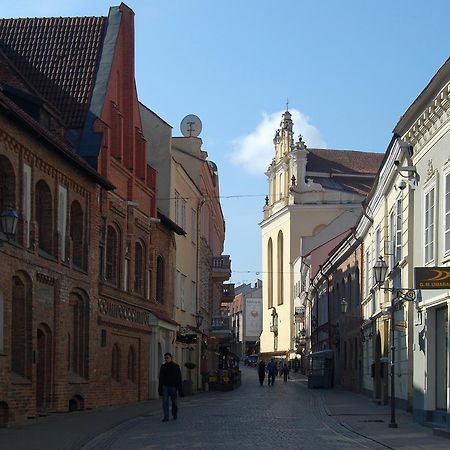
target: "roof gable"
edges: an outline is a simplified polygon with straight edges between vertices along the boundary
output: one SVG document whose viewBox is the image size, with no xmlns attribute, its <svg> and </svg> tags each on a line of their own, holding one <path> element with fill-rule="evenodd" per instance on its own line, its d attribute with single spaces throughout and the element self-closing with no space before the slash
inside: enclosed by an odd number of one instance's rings
<svg viewBox="0 0 450 450">
<path fill-rule="evenodd" d="M 107 17 L 76 17 L 72 18 L 34 18 L 0 19 L 0 47 L 17 68 L 45 99 L 50 103 L 61 113 L 63 121 L 70 128 L 78 128 L 82 126 L 86 115 L 95 80 L 95 76 L 101 52 L 107 21 Z"/>
</svg>

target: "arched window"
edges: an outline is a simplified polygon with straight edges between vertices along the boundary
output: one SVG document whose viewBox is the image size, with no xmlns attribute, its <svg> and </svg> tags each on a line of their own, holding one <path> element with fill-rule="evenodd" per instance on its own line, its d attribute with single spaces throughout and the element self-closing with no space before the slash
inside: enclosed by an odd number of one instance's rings
<svg viewBox="0 0 450 450">
<path fill-rule="evenodd" d="M 111 377 L 118 382 L 120 382 L 120 352 L 119 347 L 117 343 L 115 343 L 112 350 L 112 360 L 111 373 Z"/>
<path fill-rule="evenodd" d="M 120 240 L 119 238 L 119 234 L 114 227 L 110 225 L 107 229 L 106 252 L 106 272 L 105 277 L 107 281 L 116 285 L 118 284 L 119 274 L 118 266 L 119 256 L 119 244 Z"/>
<path fill-rule="evenodd" d="M 69 297 L 69 306 L 68 341 L 68 365 L 69 371 L 82 377 L 88 378 L 89 356 L 89 313 L 88 302 L 80 295 L 76 293 L 71 293 Z"/>
<path fill-rule="evenodd" d="M 144 245 L 139 242 L 136 242 L 135 247 L 135 272 L 134 277 L 135 275 L 134 288 L 135 292 L 142 294 L 144 293 L 144 275 L 145 271 L 144 258 L 145 251 L 144 250 Z"/>
<path fill-rule="evenodd" d="M 277 261 L 278 269 L 277 267 L 278 277 L 278 305 L 283 305 L 284 286 L 283 277 L 284 279 L 283 266 L 283 234 L 280 230 L 278 234 L 277 245 Z"/>
<path fill-rule="evenodd" d="M 271 308 L 273 307 L 273 245 L 272 240 L 273 239 L 269 238 L 268 245 L 268 251 L 267 255 L 268 261 L 267 260 L 268 280 L 268 307 Z"/>
<path fill-rule="evenodd" d="M 12 282 L 12 299 L 11 332 L 11 367 L 12 371 L 25 378 L 31 379 L 32 359 L 32 308 L 31 287 L 29 282 L 25 276 L 18 275 L 13 277 Z"/>
<path fill-rule="evenodd" d="M 0 212 L 9 207 L 16 207 L 15 194 L 15 176 L 14 169 L 9 159 L 2 155 L 0 155 Z"/>
<path fill-rule="evenodd" d="M 162 257 L 158 255 L 157 260 L 157 275 L 156 296 L 156 300 L 161 303 L 164 303 L 164 292 L 165 272 L 164 261 Z"/>
<path fill-rule="evenodd" d="M 135 381 L 136 383 L 136 358 L 135 351 L 133 346 L 130 346 L 128 353 L 128 371 L 127 369 L 128 375 L 128 379 L 134 383 Z"/>
<path fill-rule="evenodd" d="M 51 192 L 49 187 L 45 181 L 41 180 L 36 184 L 36 197 L 35 204 L 36 220 L 38 227 L 38 232 L 39 248 L 45 252 L 51 255 L 53 254 L 53 203 Z"/>
<path fill-rule="evenodd" d="M 73 264 L 81 268 L 85 268 L 84 261 L 84 247 L 83 249 L 84 244 L 83 240 L 84 232 L 84 220 L 82 207 L 78 201 L 73 201 L 71 205 L 70 216 L 70 236 L 72 240 L 72 258 Z"/>
</svg>

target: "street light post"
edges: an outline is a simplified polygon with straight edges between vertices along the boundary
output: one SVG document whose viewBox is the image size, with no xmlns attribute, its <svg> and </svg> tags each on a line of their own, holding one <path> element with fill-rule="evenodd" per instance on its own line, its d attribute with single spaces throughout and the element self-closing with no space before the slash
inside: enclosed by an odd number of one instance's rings
<svg viewBox="0 0 450 450">
<path fill-rule="evenodd" d="M 390 365 L 391 384 L 390 388 L 391 392 L 390 398 L 391 416 L 391 420 L 388 426 L 391 428 L 397 428 L 396 417 L 395 386 L 395 345 L 394 341 L 395 337 L 395 304 L 397 299 L 400 298 L 407 301 L 413 301 L 416 297 L 415 291 L 410 289 L 393 287 L 393 288 L 382 287 L 381 284 L 384 283 L 388 270 L 388 266 L 380 255 L 380 257 L 373 268 L 375 281 L 381 290 L 385 290 L 391 292 L 390 319 L 391 323 L 390 334 L 390 348 L 391 352 Z"/>
<path fill-rule="evenodd" d="M 18 215 L 16 210 L 12 207 L 8 207 L 2 211 L 1 210 L 0 217 L 0 230 L 6 238 L 6 240 L 8 243 L 10 239 L 14 237 L 18 221 Z M 4 240 L 0 238 L 0 247 L 4 241 Z"/>
</svg>

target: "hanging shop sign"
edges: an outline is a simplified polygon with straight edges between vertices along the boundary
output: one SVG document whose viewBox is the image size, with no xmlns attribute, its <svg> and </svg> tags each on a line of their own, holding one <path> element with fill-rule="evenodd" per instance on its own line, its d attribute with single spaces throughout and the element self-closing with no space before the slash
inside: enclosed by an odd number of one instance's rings
<svg viewBox="0 0 450 450">
<path fill-rule="evenodd" d="M 450 288 L 450 267 L 415 267 L 414 271 L 415 273 L 415 289 L 446 289 Z"/>
<path fill-rule="evenodd" d="M 197 334 L 192 332 L 185 328 L 181 328 L 181 330 L 176 332 L 176 341 L 180 343 L 190 344 L 194 344 L 197 343 Z"/>
</svg>

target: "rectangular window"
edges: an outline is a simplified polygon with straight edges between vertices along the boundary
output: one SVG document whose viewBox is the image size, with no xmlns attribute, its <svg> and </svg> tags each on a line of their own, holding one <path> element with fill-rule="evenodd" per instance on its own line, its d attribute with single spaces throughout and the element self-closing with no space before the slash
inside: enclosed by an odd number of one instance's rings
<svg viewBox="0 0 450 450">
<path fill-rule="evenodd" d="M 175 294 L 176 292 L 175 305 L 176 307 L 180 308 L 181 304 L 180 299 L 180 281 L 181 275 L 179 271 L 177 270 L 176 269 L 175 278 Z"/>
<path fill-rule="evenodd" d="M 375 260 L 378 260 L 381 255 L 381 228 L 379 228 L 376 230 L 375 241 L 375 256 L 374 254 Z"/>
<path fill-rule="evenodd" d="M 174 222 L 178 224 L 179 224 L 179 217 L 180 199 L 180 195 L 176 190 L 175 192 L 175 203 L 174 218 Z"/>
<path fill-rule="evenodd" d="M 181 225 L 180 225 L 183 230 L 186 230 L 186 207 L 187 203 L 185 199 L 182 199 L 181 204 Z"/>
<path fill-rule="evenodd" d="M 68 199 L 67 188 L 64 186 L 60 185 L 58 189 L 58 230 L 60 249 L 61 260 L 65 261 L 66 257 L 66 239 L 67 217 L 67 197 Z"/>
<path fill-rule="evenodd" d="M 370 292 L 370 286 L 369 277 L 371 273 L 370 266 L 370 250 L 367 250 L 365 256 L 365 293 L 366 297 L 368 297 Z"/>
<path fill-rule="evenodd" d="M 392 209 L 389 216 L 389 264 L 391 269 L 394 267 L 395 263 L 395 230 L 396 232 L 395 221 L 396 215 L 394 209 Z"/>
<path fill-rule="evenodd" d="M 445 210 L 444 226 L 444 234 L 445 232 L 444 241 L 444 253 L 450 252 L 450 171 L 445 176 L 445 200 L 445 205 L 444 212 Z"/>
<path fill-rule="evenodd" d="M 435 190 L 433 186 L 425 195 L 424 226 L 424 245 L 425 251 L 424 257 L 425 263 L 429 263 L 434 260 L 434 237 L 435 231 L 434 227 L 435 219 L 434 215 L 435 207 Z"/>
<path fill-rule="evenodd" d="M 192 238 L 192 242 L 195 244 L 197 241 L 197 215 L 196 210 L 192 209 L 191 210 L 191 220 Z"/>
<path fill-rule="evenodd" d="M 396 207 L 395 230 L 395 239 L 394 260 L 394 265 L 400 262 L 402 258 L 402 200 L 400 197 L 396 202 Z"/>
<path fill-rule="evenodd" d="M 183 310 L 185 310 L 185 289 L 186 275 L 182 274 L 181 273 L 180 282 L 180 308 Z"/>
<path fill-rule="evenodd" d="M 125 258 L 124 263 L 124 270 L 123 287 L 124 291 L 127 291 L 128 289 L 128 259 Z"/>
<path fill-rule="evenodd" d="M 191 283 L 191 313 L 195 315 L 197 311 L 197 299 L 196 284 L 193 280 Z"/>
<path fill-rule="evenodd" d="M 30 248 L 30 233 L 31 211 L 31 168 L 28 164 L 24 164 L 23 171 L 23 210 L 24 232 L 24 244 L 26 248 Z"/>
</svg>

